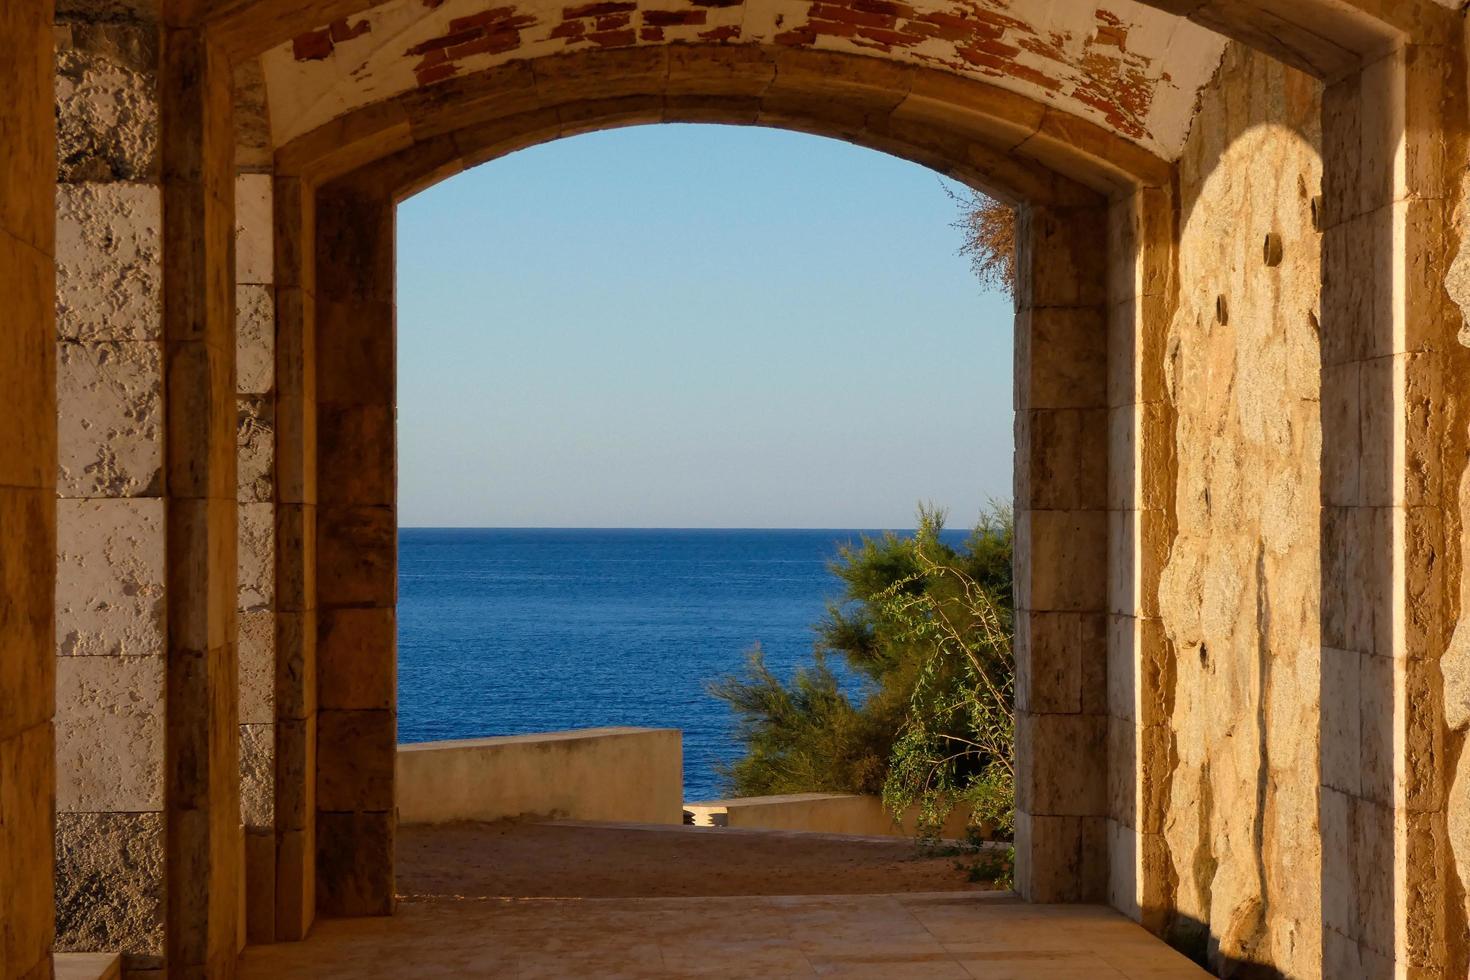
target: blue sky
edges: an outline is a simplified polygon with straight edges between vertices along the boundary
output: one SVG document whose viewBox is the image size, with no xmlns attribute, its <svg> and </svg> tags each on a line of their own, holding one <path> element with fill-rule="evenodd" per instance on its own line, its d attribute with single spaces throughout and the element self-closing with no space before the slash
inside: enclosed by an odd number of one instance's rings
<svg viewBox="0 0 1470 980">
<path fill-rule="evenodd" d="M 986 499 L 1010 496 L 1012 457 L 1012 318 L 1009 298 L 983 292 L 958 250 L 957 209 L 932 171 L 885 155 L 813 136 L 752 128 L 664 125 L 584 135 L 521 151 L 439 184 L 404 203 L 399 209 L 399 521 L 406 526 L 700 527 L 908 527 L 920 499 L 948 506 L 954 525 L 971 523 Z"/>
</svg>

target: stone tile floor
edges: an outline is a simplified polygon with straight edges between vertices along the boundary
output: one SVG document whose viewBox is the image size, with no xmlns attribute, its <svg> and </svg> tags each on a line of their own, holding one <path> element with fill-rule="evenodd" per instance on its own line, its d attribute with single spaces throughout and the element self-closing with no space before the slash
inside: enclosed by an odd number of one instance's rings
<svg viewBox="0 0 1470 980">
<path fill-rule="evenodd" d="M 999 891 L 875 895 L 678 898 L 480 898 L 403 902 L 392 919 L 320 921 L 306 942 L 248 949 L 242 961 L 242 980 L 414 978 L 593 978 L 774 977 L 971 978 L 1002 980 L 1192 980 L 1208 974 L 1131 922 L 1101 906 L 1031 906 Z"/>
</svg>

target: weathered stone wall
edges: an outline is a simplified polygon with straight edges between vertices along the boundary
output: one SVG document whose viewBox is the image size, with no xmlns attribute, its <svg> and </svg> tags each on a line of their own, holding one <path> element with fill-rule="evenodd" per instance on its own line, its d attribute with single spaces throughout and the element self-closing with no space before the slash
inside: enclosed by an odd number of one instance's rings
<svg viewBox="0 0 1470 980">
<path fill-rule="evenodd" d="M 51 973 L 53 868 L 51 861 L 54 811 L 54 712 L 55 658 L 52 608 L 55 573 L 55 470 L 54 193 L 55 147 L 52 111 L 51 2 L 0 3 L 0 160 L 0 280 L 5 298 L 0 310 L 0 391 L 5 392 L 6 424 L 0 431 L 0 672 L 0 925 L 0 977 L 49 977 Z"/>
<path fill-rule="evenodd" d="M 1318 320 L 1321 238 L 1313 224 L 1322 184 L 1319 84 L 1234 44 L 1203 98 L 1180 164 L 1179 296 L 1164 355 L 1164 380 L 1174 417 L 1176 534 L 1162 576 L 1158 600 L 1172 659 L 1163 690 L 1169 726 L 1167 793 L 1161 798 L 1167 933 L 1172 941 L 1223 969 L 1239 963 L 1270 963 L 1291 976 L 1317 975 L 1320 961 L 1320 849 L 1318 839 L 1320 392 Z"/>
<path fill-rule="evenodd" d="M 159 177 L 158 42 L 153 25 L 72 21 L 58 25 L 55 90 L 58 134 L 56 344 L 59 434 L 56 643 L 57 665 L 57 947 L 62 950 L 121 950 L 133 970 L 158 965 L 164 954 L 166 582 L 162 192 Z"/>
</svg>

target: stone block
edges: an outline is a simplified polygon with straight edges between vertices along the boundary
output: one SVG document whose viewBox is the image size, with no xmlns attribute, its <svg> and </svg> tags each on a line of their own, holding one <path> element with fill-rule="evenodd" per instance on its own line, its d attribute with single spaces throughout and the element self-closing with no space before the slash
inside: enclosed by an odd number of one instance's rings
<svg viewBox="0 0 1470 980">
<path fill-rule="evenodd" d="M 118 811 L 159 811 L 164 807 L 165 667 L 163 657 L 110 657 L 62 657 L 57 663 L 57 805 L 60 812 Z"/>
<path fill-rule="evenodd" d="M 315 883 L 315 843 L 314 824 L 303 829 L 278 832 L 276 840 L 275 899 L 275 941 L 285 942 L 298 941 L 305 938 L 313 923 L 316 904 Z"/>
<path fill-rule="evenodd" d="M 1034 816 L 1102 816 L 1107 814 L 1107 716 L 1075 715 L 1035 715 L 1019 714 L 1016 723 L 1016 807 Z"/>
<path fill-rule="evenodd" d="M 1359 927 L 1359 896 L 1356 875 L 1357 853 L 1356 811 L 1359 803 L 1355 797 L 1324 787 L 1320 799 L 1320 810 L 1322 853 L 1322 912 L 1324 929 L 1355 936 Z"/>
<path fill-rule="evenodd" d="M 161 492 L 163 456 L 163 370 L 161 345 L 151 342 L 61 343 L 57 357 L 58 461 L 57 492 L 64 497 L 156 496 Z"/>
<path fill-rule="evenodd" d="M 241 724 L 264 723 L 275 721 L 275 650 L 276 630 L 275 613 L 270 610 L 257 610 L 238 614 L 239 717 Z"/>
<path fill-rule="evenodd" d="M 166 560 L 170 569 L 188 570 L 187 574 L 177 573 L 170 575 L 170 636 L 174 650 L 201 651 L 218 649 L 237 640 L 236 612 L 239 596 L 233 587 L 237 569 L 239 506 L 231 495 L 226 498 L 177 497 L 170 501 Z"/>
<path fill-rule="evenodd" d="M 317 614 L 315 610 L 280 612 L 276 612 L 275 679 L 275 692 L 277 704 L 277 717 L 283 719 L 304 719 L 314 715 L 317 705 L 317 661 L 316 650 Z"/>
<path fill-rule="evenodd" d="M 1134 719 L 1137 712 L 1135 704 L 1139 668 L 1140 622 L 1136 617 L 1112 614 L 1108 617 L 1107 682 L 1107 713 L 1113 718 Z"/>
<path fill-rule="evenodd" d="M 1394 953 L 1398 918 L 1396 910 L 1396 885 L 1405 871 L 1405 864 L 1396 853 L 1395 808 L 1359 800 L 1354 811 L 1355 878 L 1353 885 L 1358 897 L 1358 936 L 1363 947 L 1388 957 Z M 1328 860 L 1324 846 L 1324 866 Z"/>
<path fill-rule="evenodd" d="M 1016 603 L 1018 607 L 1038 611 L 1103 611 L 1107 598 L 1108 511 L 1022 511 L 1017 514 L 1015 544 L 1017 559 Z"/>
<path fill-rule="evenodd" d="M 160 190 L 154 185 L 127 183 L 59 184 L 57 191 L 56 238 L 56 313 L 58 338 L 76 342 L 161 340 L 162 334 L 162 211 Z"/>
<path fill-rule="evenodd" d="M 1364 468 L 1360 403 L 1362 362 L 1353 361 L 1340 364 L 1327 364 L 1322 367 L 1321 392 L 1322 446 L 1322 499 L 1325 504 L 1340 507 L 1357 506 L 1364 502 L 1358 485 Z M 1375 412 L 1387 412 L 1389 407 L 1380 405 L 1374 408 Z"/>
<path fill-rule="evenodd" d="M 1392 808 L 1399 796 L 1398 759 L 1399 740 L 1395 715 L 1396 692 L 1403 688 L 1405 661 L 1364 654 L 1360 659 L 1359 692 L 1360 696 L 1359 747 L 1361 798 Z"/>
<path fill-rule="evenodd" d="M 1018 258 L 1017 295 L 1022 305 L 1028 307 L 1102 307 L 1108 301 L 1107 244 L 1108 220 L 1105 208 L 1055 208 L 1034 205 L 1023 209 L 1017 226 Z"/>
<path fill-rule="evenodd" d="M 277 791 L 275 807 L 275 824 L 281 830 L 302 830 L 308 828 L 316 810 L 317 788 L 317 716 L 304 719 L 279 721 L 276 726 L 276 753 Z"/>
<path fill-rule="evenodd" d="M 237 175 L 235 183 L 235 235 L 236 281 L 243 284 L 268 284 L 274 281 L 273 233 L 274 229 L 272 178 L 269 174 L 248 173 Z"/>
<path fill-rule="evenodd" d="M 44 972 L 34 973 L 29 971 L 43 962 L 52 948 L 54 896 L 51 854 L 54 837 L 54 809 L 53 782 L 54 743 L 51 724 L 44 722 L 0 740 L 0 880 L 6 884 L 0 891 L 0 920 L 5 924 L 0 933 L 0 966 L 11 971 L 12 976 L 47 976 Z"/>
<path fill-rule="evenodd" d="M 56 607 L 57 653 L 62 656 L 160 656 L 165 650 L 165 528 L 164 501 L 159 498 L 126 498 L 122 499 L 62 499 L 57 502 L 57 566 Z"/>
<path fill-rule="evenodd" d="M 1135 830 L 1111 818 L 1107 821 L 1109 865 L 1108 904 L 1135 922 L 1142 918 L 1139 896 L 1138 835 Z"/>
<path fill-rule="evenodd" d="M 1102 509 L 1106 504 L 1108 481 L 1108 460 L 1105 450 L 1108 421 L 1105 409 L 1035 409 L 1018 416 L 1016 452 L 1016 499 L 1019 505 L 1033 509 L 1060 510 Z"/>
<path fill-rule="evenodd" d="M 1363 654 L 1323 647 L 1321 659 L 1321 750 L 1322 784 L 1345 794 L 1356 796 L 1362 793 L 1361 737 L 1360 660 Z"/>
<path fill-rule="evenodd" d="M 56 53 L 55 99 L 56 103 L 58 176 L 62 182 L 113 181 L 146 182 L 157 177 L 159 125 L 157 78 L 158 49 L 155 29 L 124 23 L 73 24 Z"/>
<path fill-rule="evenodd" d="M 1100 902 L 1106 900 L 1109 871 L 1106 818 L 1100 817 L 1073 817 L 1037 816 L 1019 810 L 1016 815 L 1015 851 L 1017 856 L 1015 873 L 1016 889 L 1026 901 L 1040 903 Z"/>
<path fill-rule="evenodd" d="M 1052 408 L 1106 408 L 1108 401 L 1108 315 L 1104 306 L 1024 308 L 1016 316 L 1017 407 L 1021 410 Z"/>
<path fill-rule="evenodd" d="M 125 953 L 130 967 L 156 967 L 164 953 L 164 815 L 160 813 L 59 813 L 55 843 L 56 877 L 56 926 L 58 951 L 117 950 Z"/>
<path fill-rule="evenodd" d="M 4 629 L 0 657 L 0 737 L 5 740 L 52 718 L 55 700 L 55 648 L 53 590 L 56 579 L 55 540 L 55 499 L 53 491 L 0 486 L 0 592 L 5 601 L 0 606 L 0 629 Z"/>
<path fill-rule="evenodd" d="M 393 509 L 386 507 L 324 507 L 317 508 L 317 600 L 320 605 L 360 605 L 393 606 L 396 601 L 396 561 L 397 527 Z"/>
<path fill-rule="evenodd" d="M 275 505 L 267 502 L 242 504 L 238 505 L 238 608 L 240 612 L 254 612 L 272 608 L 274 602 L 276 561 L 275 548 Z"/>
<path fill-rule="evenodd" d="M 394 771 L 396 755 L 396 719 L 393 711 L 329 710 L 322 708 L 317 716 L 317 805 L 320 811 L 388 811 L 394 808 Z"/>
<path fill-rule="evenodd" d="M 394 306 L 390 300 L 342 302 L 321 298 L 315 303 L 317 336 L 316 358 L 319 364 L 327 367 L 317 373 L 317 397 L 319 405 L 390 404 L 393 396 L 395 364 L 394 339 Z"/>
<path fill-rule="evenodd" d="M 270 397 L 242 397 L 237 400 L 237 499 L 242 503 L 271 501 L 274 497 L 274 457 L 275 441 L 274 406 Z"/>
<path fill-rule="evenodd" d="M 273 288 L 267 285 L 242 284 L 236 286 L 236 348 L 237 370 L 236 391 L 240 394 L 263 394 L 272 391 L 275 381 L 275 305 Z"/>
<path fill-rule="evenodd" d="M 324 505 L 368 506 L 392 506 L 396 496 L 396 413 L 390 405 L 352 405 L 348 406 L 323 406 L 318 415 L 319 474 L 327 477 L 319 483 L 319 502 Z"/>
<path fill-rule="evenodd" d="M 0 429 L 0 485 L 14 487 L 55 487 L 57 429 L 56 418 L 56 343 L 52 327 L 56 282 L 51 263 L 44 255 L 0 231 L 0 269 L 5 269 L 6 299 L 0 310 L 0 385 L 6 393 L 7 425 Z"/>
<path fill-rule="evenodd" d="M 1131 720 L 1109 717 L 1107 721 L 1107 772 L 1108 800 L 1107 813 L 1110 818 L 1130 827 L 1137 825 L 1137 796 L 1139 760 L 1137 749 L 1137 727 Z"/>
<path fill-rule="evenodd" d="M 1084 613 L 1020 612 L 1016 618 L 1016 706 L 1019 711 L 1031 713 L 1078 713 L 1082 711 L 1083 659 L 1094 659 L 1105 652 L 1095 647 L 1088 648 L 1084 640 Z"/>
<path fill-rule="evenodd" d="M 394 904 L 393 876 L 395 833 L 394 820 L 392 812 L 320 812 L 317 824 L 316 881 L 318 909 L 325 914 L 335 916 L 375 916 L 391 915 Z"/>
<path fill-rule="evenodd" d="M 242 821 L 247 830 L 261 830 L 273 827 L 276 783 L 274 724 L 241 724 L 239 734 L 240 799 Z"/>
<path fill-rule="evenodd" d="M 277 561 L 276 606 L 282 612 L 294 612 L 314 608 L 317 602 L 317 544 L 318 536 L 317 507 L 313 505 L 277 503 L 276 508 L 277 534 Z"/>
<path fill-rule="evenodd" d="M 318 615 L 318 636 L 317 649 L 320 705 L 330 709 L 385 710 L 393 708 L 396 702 L 396 635 L 395 612 L 392 608 L 352 609 L 323 609 Z"/>
<path fill-rule="evenodd" d="M 276 897 L 276 840 L 273 832 L 246 832 L 245 837 L 245 857 L 244 861 L 246 940 L 251 945 L 271 944 L 275 941 Z"/>
</svg>

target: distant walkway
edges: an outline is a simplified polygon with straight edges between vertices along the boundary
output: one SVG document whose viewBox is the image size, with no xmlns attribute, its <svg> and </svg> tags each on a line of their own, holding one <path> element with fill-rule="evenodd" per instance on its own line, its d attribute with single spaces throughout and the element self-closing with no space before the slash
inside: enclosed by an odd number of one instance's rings
<svg viewBox="0 0 1470 980">
<path fill-rule="evenodd" d="M 660 830 L 563 824 L 496 828 L 471 825 L 434 830 L 405 828 L 400 849 L 400 891 L 406 894 L 393 918 L 320 921 L 307 942 L 250 948 L 243 959 L 242 980 L 374 980 L 392 978 L 578 978 L 623 978 L 750 977 L 980 978 L 996 980 L 1201 980 L 1208 975 L 1128 920 L 1100 906 L 1030 906 L 1001 891 L 912 891 L 902 894 L 732 894 L 729 890 L 762 882 L 773 891 L 841 881 L 852 891 L 883 883 L 883 868 L 902 870 L 892 888 L 933 875 L 957 889 L 968 887 L 949 858 L 914 859 L 912 846 L 900 841 L 664 828 Z M 684 888 L 700 880 L 716 896 L 638 897 L 651 886 Z M 533 893 L 583 893 L 551 897 L 497 897 L 491 893 L 517 883 Z M 476 842 L 487 851 L 461 862 L 457 882 L 452 862 Z M 537 859 L 546 875 L 536 878 Z"/>
</svg>

